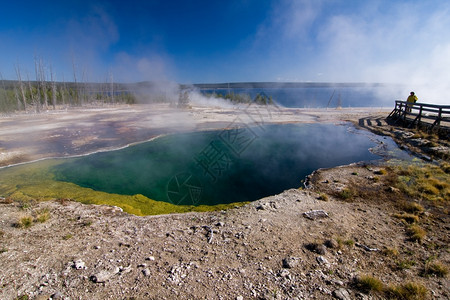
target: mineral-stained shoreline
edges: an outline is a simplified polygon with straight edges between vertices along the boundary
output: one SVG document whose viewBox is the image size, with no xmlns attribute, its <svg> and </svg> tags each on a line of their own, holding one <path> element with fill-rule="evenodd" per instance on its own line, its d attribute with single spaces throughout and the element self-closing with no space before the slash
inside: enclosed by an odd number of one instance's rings
<svg viewBox="0 0 450 300">
<path fill-rule="evenodd" d="M 0 199 L 0 299 L 13 299 L 27 296 L 32 299 L 198 299 L 381 299 L 392 297 L 403 288 L 427 299 L 447 299 L 450 295 L 448 276 L 430 272 L 431 263 L 448 268 L 450 262 L 448 209 L 421 203 L 425 210 L 416 216 L 427 235 L 420 241 L 410 241 L 404 219 L 393 216 L 403 212 L 392 199 L 401 199 L 399 192 L 392 184 L 388 167 L 355 164 L 316 172 L 310 190 L 293 189 L 251 203 L 244 206 L 223 211 L 138 217 L 109 206 L 86 205 L 66 199 L 22 202 L 6 197 Z M 0 119 L 0 149 L 3 165 L 56 156 L 80 155 L 99 150 L 112 149 L 148 139 L 159 134 L 194 130 L 226 128 L 235 122 L 326 122 L 357 121 L 362 118 L 383 119 L 391 110 L 369 109 L 316 110 L 296 109 L 275 109 L 271 111 L 258 107 L 251 107 L 251 112 L 233 108 L 195 106 L 185 110 L 178 110 L 165 105 L 80 109 L 37 115 L 16 115 Z M 384 287 L 380 290 L 366 288 L 363 278 L 374 278 L 381 281 Z M 361 192 L 343 200 L 335 195 L 347 188 L 360 188 Z"/>
</svg>

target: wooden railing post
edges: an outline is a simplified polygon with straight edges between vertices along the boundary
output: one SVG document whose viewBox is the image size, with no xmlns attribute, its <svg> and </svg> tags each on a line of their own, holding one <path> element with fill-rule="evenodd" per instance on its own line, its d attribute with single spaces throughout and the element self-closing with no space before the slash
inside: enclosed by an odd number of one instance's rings
<svg viewBox="0 0 450 300">
<path fill-rule="evenodd" d="M 440 106 L 437 120 L 437 124 L 438 128 L 440 126 L 440 122 L 442 118 L 442 107 L 441 108 Z"/>
<path fill-rule="evenodd" d="M 422 124 L 427 124 L 429 130 L 433 130 L 435 126 L 439 127 L 444 126 L 445 128 L 449 128 L 450 118 L 450 105 L 441 105 L 421 103 L 409 103 L 405 101 L 396 100 L 394 110 L 389 114 L 387 118 L 393 120 L 393 124 L 401 123 L 403 122 L 405 126 L 411 127 Z M 424 119 L 428 120 L 432 120 L 431 122 L 427 121 L 424 121 Z M 414 112 L 411 110 L 414 109 Z"/>
<path fill-rule="evenodd" d="M 420 105 L 420 109 L 418 119 L 418 123 L 420 123 L 422 115 L 423 109 L 423 105 Z"/>
</svg>

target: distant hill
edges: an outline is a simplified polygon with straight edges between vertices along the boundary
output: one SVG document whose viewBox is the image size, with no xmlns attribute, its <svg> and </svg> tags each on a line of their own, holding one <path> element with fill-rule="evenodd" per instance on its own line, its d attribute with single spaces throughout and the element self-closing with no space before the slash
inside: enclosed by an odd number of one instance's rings
<svg viewBox="0 0 450 300">
<path fill-rule="evenodd" d="M 182 88 L 193 86 L 193 87 L 201 89 L 215 89 L 238 88 L 311 88 L 318 87 L 316 88 L 331 87 L 373 87 L 386 85 L 381 83 L 340 83 L 318 82 L 235 82 L 233 83 L 198 83 L 190 85 L 181 85 Z"/>
</svg>

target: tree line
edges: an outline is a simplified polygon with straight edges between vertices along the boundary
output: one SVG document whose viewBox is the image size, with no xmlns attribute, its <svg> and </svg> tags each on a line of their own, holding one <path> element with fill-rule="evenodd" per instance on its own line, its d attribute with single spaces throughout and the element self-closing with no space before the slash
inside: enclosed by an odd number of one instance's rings
<svg viewBox="0 0 450 300">
<path fill-rule="evenodd" d="M 4 80 L 0 72 L 0 113 L 8 113 L 16 111 L 34 112 L 37 113 L 51 109 L 55 109 L 63 107 L 80 106 L 93 104 L 118 103 L 123 103 L 132 104 L 136 102 L 136 96 L 124 84 L 114 83 L 112 74 L 110 74 L 109 79 L 102 83 L 96 83 L 88 82 L 84 72 L 80 81 L 73 62 L 73 81 L 68 82 L 56 80 L 56 74 L 53 70 L 52 66 L 44 64 L 42 59 L 35 57 L 35 76 L 34 80 L 30 80 L 28 73 L 23 71 L 18 65 L 15 65 L 16 80 Z"/>
<path fill-rule="evenodd" d="M 121 103 L 132 104 L 136 103 L 136 96 L 129 90 L 124 87 L 120 84 L 100 83 L 54 82 L 56 81 L 38 81 L 20 80 L 0 80 L 0 112 L 7 113 L 17 111 L 33 112 L 38 113 L 45 110 L 96 104 L 106 104 Z"/>
<path fill-rule="evenodd" d="M 252 100 L 252 98 L 249 94 L 241 93 L 237 93 L 232 92 L 224 94 L 219 93 L 205 94 L 205 96 L 209 97 L 213 97 L 227 100 L 233 103 L 233 104 L 244 103 L 252 103 L 260 105 L 274 105 L 275 103 L 272 97 L 273 96 L 269 96 L 262 92 L 263 93 L 258 93 Z"/>
</svg>

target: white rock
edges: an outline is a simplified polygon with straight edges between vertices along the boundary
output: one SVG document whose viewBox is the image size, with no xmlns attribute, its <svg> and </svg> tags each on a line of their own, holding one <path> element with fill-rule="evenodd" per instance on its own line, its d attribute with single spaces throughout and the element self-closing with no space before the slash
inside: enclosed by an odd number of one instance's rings
<svg viewBox="0 0 450 300">
<path fill-rule="evenodd" d="M 75 269 L 80 270 L 80 269 L 84 269 L 88 268 L 86 267 L 84 262 L 80 259 L 79 259 L 75 261 L 74 260 L 74 265 L 73 265 Z"/>
<path fill-rule="evenodd" d="M 338 299 L 343 300 L 349 300 L 353 299 L 351 298 L 349 293 L 345 288 L 341 288 L 333 291 L 333 296 Z"/>
<path fill-rule="evenodd" d="M 318 256 L 316 259 L 319 264 L 322 265 L 329 265 L 329 264 L 328 260 L 324 257 L 322 256 Z"/>
<path fill-rule="evenodd" d="M 113 274 L 113 273 L 104 270 L 102 271 L 101 271 L 96 274 L 91 276 L 91 280 L 96 283 L 102 283 L 107 281 Z"/>
<path fill-rule="evenodd" d="M 151 274 L 150 270 L 147 268 L 146 268 L 142 270 L 142 273 L 146 276 L 150 276 Z"/>
</svg>

